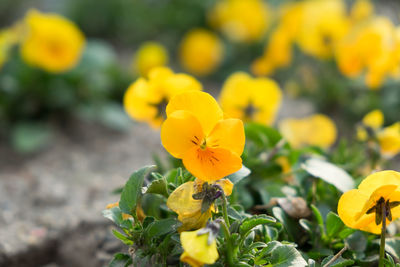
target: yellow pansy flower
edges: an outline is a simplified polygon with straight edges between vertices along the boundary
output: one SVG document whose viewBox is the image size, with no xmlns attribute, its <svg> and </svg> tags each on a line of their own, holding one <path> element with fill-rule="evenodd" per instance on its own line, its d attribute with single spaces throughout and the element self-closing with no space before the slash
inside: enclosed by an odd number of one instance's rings
<svg viewBox="0 0 400 267">
<path fill-rule="evenodd" d="M 210 21 L 213 26 L 220 29 L 229 39 L 238 42 L 250 42 L 260 40 L 266 32 L 269 24 L 270 14 L 268 6 L 261 0 L 224 0 L 222 1 L 218 1 L 210 13 Z"/>
<path fill-rule="evenodd" d="M 341 72 L 350 78 L 354 78 L 365 73 L 365 82 L 370 89 L 378 89 L 383 83 L 386 77 L 391 76 L 395 76 L 400 61 L 399 50 L 399 39 L 396 29 L 393 24 L 388 18 L 382 17 L 376 17 L 368 20 L 353 28 L 346 37 L 341 40 L 337 46 L 336 51 L 336 61 Z"/>
<path fill-rule="evenodd" d="M 47 71 L 57 73 L 69 70 L 76 66 L 81 57 L 85 42 L 84 36 L 75 24 L 67 19 L 57 14 L 45 14 L 35 10 L 30 10 L 24 20 L 26 24 L 26 36 L 22 39 L 21 50 L 22 58 L 29 64 L 43 69 Z"/>
<path fill-rule="evenodd" d="M 220 97 L 221 106 L 225 114 L 231 117 L 241 119 L 245 121 L 255 121 L 271 125 L 274 121 L 282 100 L 282 93 L 277 83 L 269 78 L 253 78 L 245 72 L 237 72 L 228 77 L 223 86 Z"/>
<path fill-rule="evenodd" d="M 207 30 L 203 29 L 195 29 L 186 34 L 181 42 L 179 51 L 180 61 L 182 65 L 187 71 L 196 75 L 201 76 L 207 75 L 213 72 L 220 64 L 223 58 L 224 49 L 221 41 L 218 36 L 211 32 Z"/>
<path fill-rule="evenodd" d="M 368 139 L 368 134 L 366 128 L 368 126 L 371 130 L 376 131 L 382 127 L 384 122 L 384 116 L 381 110 L 377 109 L 374 110 L 365 115 L 362 121 L 362 125 L 357 127 L 357 136 L 359 140 L 364 141 Z"/>
<path fill-rule="evenodd" d="M 175 96 L 170 101 L 166 108 L 167 118 L 161 127 L 161 141 L 166 150 L 173 156 L 182 160 L 186 169 L 196 177 L 204 181 L 214 181 L 222 178 L 239 170 L 242 165 L 242 161 L 240 157 L 243 151 L 245 142 L 244 129 L 242 121 L 238 119 L 223 119 L 223 113 L 218 104 L 212 96 L 206 93 L 197 91 L 190 91 Z"/>
<path fill-rule="evenodd" d="M 342 39 L 348 31 L 349 27 L 349 22 L 346 13 L 346 6 L 343 0 L 309 0 L 304 2 L 302 19 L 300 23 L 300 29 L 297 35 L 296 40 L 300 47 L 304 52 L 319 58 L 324 59 L 330 58 L 333 54 L 334 49 L 338 41 Z"/>
<path fill-rule="evenodd" d="M 169 60 L 168 52 L 165 47 L 161 44 L 156 42 L 146 42 L 140 46 L 134 57 L 132 66 L 135 73 L 139 73 L 142 77 L 147 77 L 150 70 L 155 67 L 158 67 L 167 65 Z"/>
<path fill-rule="evenodd" d="M 167 206 L 172 210 L 178 214 L 178 220 L 182 222 L 182 226 L 178 230 L 179 232 L 183 231 L 192 230 L 198 229 L 205 226 L 207 222 L 211 217 L 212 213 L 214 211 L 214 205 L 211 205 L 209 209 L 202 213 L 201 211 L 202 203 L 202 199 L 194 199 L 193 195 L 202 191 L 202 181 L 197 180 L 194 182 L 192 181 L 184 183 L 173 191 L 168 198 L 167 202 Z M 220 186 L 223 190 L 225 195 L 229 196 L 232 193 L 233 185 L 228 179 L 222 179 L 214 183 Z"/>
<path fill-rule="evenodd" d="M 189 75 L 181 73 L 174 73 L 169 68 L 163 67 L 156 67 L 149 72 L 148 79 L 141 77 L 131 84 L 124 95 L 123 102 L 125 110 L 129 116 L 138 121 L 147 123 L 158 129 L 165 118 L 165 109 L 168 102 L 173 96 L 182 92 L 192 90 L 202 90 L 202 85 L 193 77 Z"/>
<path fill-rule="evenodd" d="M 293 147 L 298 148 L 305 145 L 309 145 L 318 146 L 323 148 L 327 148 L 331 146 L 335 141 L 337 136 L 337 130 L 334 122 L 328 117 L 322 114 L 317 114 L 301 119 L 285 119 L 280 122 L 279 127 L 281 133 L 284 137 Z"/>
<path fill-rule="evenodd" d="M 377 234 L 381 234 L 382 217 L 380 213 L 382 212 L 382 205 L 384 205 L 387 211 L 386 224 L 400 217 L 400 173 L 393 171 L 381 171 L 372 174 L 365 178 L 360 184 L 357 189 L 353 189 L 344 193 L 341 197 L 338 204 L 338 213 L 344 224 L 349 227 Z"/>
<path fill-rule="evenodd" d="M 208 238 L 209 233 L 201 234 L 200 230 L 196 230 L 198 231 L 183 232 L 180 234 L 180 238 L 182 246 L 184 251 L 180 258 L 181 261 L 186 263 L 193 267 L 200 267 L 206 264 L 213 264 L 219 257 L 215 238 L 209 245 L 208 241 L 209 237 Z"/>
<path fill-rule="evenodd" d="M 382 155 L 389 158 L 394 156 L 400 152 L 400 122 L 397 122 L 392 125 L 387 127 L 386 127 L 379 132 L 378 132 L 377 136 L 380 147 L 380 151 Z"/>
</svg>

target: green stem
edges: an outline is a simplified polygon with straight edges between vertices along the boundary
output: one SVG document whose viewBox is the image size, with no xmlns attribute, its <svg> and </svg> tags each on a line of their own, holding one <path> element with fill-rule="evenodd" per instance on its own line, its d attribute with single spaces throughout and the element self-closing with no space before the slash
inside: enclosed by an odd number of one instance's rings
<svg viewBox="0 0 400 267">
<path fill-rule="evenodd" d="M 222 205 L 223 211 L 222 209 L 224 220 L 229 230 L 230 227 L 230 224 L 228 216 L 227 207 L 227 200 L 224 192 L 222 192 L 222 199 L 223 203 Z"/>
<path fill-rule="evenodd" d="M 381 204 L 382 210 L 382 226 L 381 235 L 380 248 L 379 267 L 384 267 L 385 249 L 385 243 L 386 225 L 386 206 L 384 202 Z"/>
<path fill-rule="evenodd" d="M 226 255 L 228 266 L 234 266 L 233 252 L 232 247 L 231 241 L 231 237 L 230 233 L 229 228 L 225 222 L 226 221 L 221 221 L 222 228 L 224 232 L 224 234 L 226 241 Z"/>
</svg>

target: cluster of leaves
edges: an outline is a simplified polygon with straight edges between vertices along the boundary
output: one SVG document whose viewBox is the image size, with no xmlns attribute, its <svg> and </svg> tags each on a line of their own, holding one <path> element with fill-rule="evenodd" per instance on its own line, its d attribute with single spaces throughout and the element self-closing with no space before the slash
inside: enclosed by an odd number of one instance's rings
<svg viewBox="0 0 400 267">
<path fill-rule="evenodd" d="M 114 51 L 106 44 L 99 41 L 91 41 L 87 45 L 79 65 L 72 70 L 61 74 L 51 74 L 45 71 L 27 65 L 20 57 L 18 51 L 14 50 L 10 56 L 10 60 L 3 67 L 0 73 L 0 137 L 9 137 L 14 147 L 21 152 L 31 152 L 45 145 L 52 135 L 51 126 L 46 122 L 53 120 L 65 122 L 73 113 L 82 118 L 100 122 L 107 126 L 119 130 L 125 130 L 130 121 L 124 113 L 119 103 L 123 92 L 129 82 L 129 77 L 120 70 Z"/>
<path fill-rule="evenodd" d="M 239 171 L 227 177 L 235 184 L 227 211 L 229 223 L 229 236 L 222 230 L 217 238 L 218 250 L 221 258 L 212 266 L 222 266 L 226 264 L 234 266 L 260 266 L 270 264 L 274 266 L 326 266 L 349 266 L 353 265 L 368 266 L 377 263 L 379 243 L 376 236 L 346 227 L 336 213 L 337 202 L 342 192 L 356 185 L 350 174 L 357 177 L 361 172 L 354 166 L 360 166 L 360 162 L 367 160 L 362 150 L 356 146 L 350 147 L 343 142 L 331 153 L 314 148 L 296 150 L 281 141 L 280 133 L 271 128 L 257 124 L 247 124 L 246 129 L 247 142 L 243 161 L 249 168 L 244 167 Z M 122 190 L 119 206 L 104 211 L 104 215 L 113 221 L 119 227 L 120 231 L 113 230 L 115 236 L 130 247 L 129 253 L 116 254 L 109 266 L 128 266 L 132 263 L 136 266 L 153 266 L 178 265 L 180 256 L 183 252 L 177 230 L 181 224 L 176 218 L 175 214 L 166 207 L 166 201 L 170 193 L 180 185 L 195 178 L 179 166 L 178 162 L 171 160 L 172 169 L 161 163 L 158 172 L 151 172 L 156 166 L 142 168 L 133 174 Z M 386 240 L 386 251 L 388 255 L 388 266 L 394 266 L 399 259 L 400 240 L 397 236 Z M 283 173 L 276 159 L 283 156 L 288 157 L 292 168 L 291 173 Z M 218 199 L 213 219 L 222 218 L 223 207 L 218 208 L 221 204 Z M 144 210 L 145 218 L 138 218 L 138 207 Z M 123 219 L 123 213 L 131 215 L 131 217 Z M 342 253 L 339 257 L 335 256 L 341 249 Z"/>
</svg>

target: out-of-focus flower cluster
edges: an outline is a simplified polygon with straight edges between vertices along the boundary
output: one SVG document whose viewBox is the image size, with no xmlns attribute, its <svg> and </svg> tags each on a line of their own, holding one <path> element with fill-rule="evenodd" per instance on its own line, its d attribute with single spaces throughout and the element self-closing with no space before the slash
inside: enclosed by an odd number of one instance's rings
<svg viewBox="0 0 400 267">
<path fill-rule="evenodd" d="M 285 4 L 279 7 L 277 26 L 273 29 L 262 56 L 254 61 L 252 67 L 253 73 L 257 75 L 268 75 L 280 68 L 287 67 L 293 61 L 293 45 L 296 44 L 302 52 L 322 60 L 334 59 L 337 63 L 339 70 L 346 76 L 350 78 L 356 78 L 362 75 L 368 87 L 372 89 L 378 88 L 385 82 L 386 78 L 398 78 L 400 61 L 399 52 L 400 43 L 399 32 L 399 26 L 394 25 L 389 18 L 375 14 L 373 4 L 368 0 L 356 0 L 348 11 L 346 0 L 306 0 Z"/>
</svg>

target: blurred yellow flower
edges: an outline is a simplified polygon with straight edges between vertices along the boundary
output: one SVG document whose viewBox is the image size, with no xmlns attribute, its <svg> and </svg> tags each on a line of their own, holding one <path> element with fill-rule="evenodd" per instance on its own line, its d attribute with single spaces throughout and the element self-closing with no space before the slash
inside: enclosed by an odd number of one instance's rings
<svg viewBox="0 0 400 267">
<path fill-rule="evenodd" d="M 336 61 L 341 72 L 348 77 L 353 78 L 365 73 L 365 81 L 370 89 L 378 89 L 383 83 L 386 77 L 397 77 L 397 72 L 399 68 L 400 60 L 400 34 L 389 19 L 384 17 L 375 17 L 352 28 L 348 35 L 339 42 L 336 49 Z"/>
<path fill-rule="evenodd" d="M 206 264 L 213 264 L 219 257 L 217 249 L 216 241 L 214 238 L 210 245 L 208 242 L 209 237 L 209 233 L 202 234 L 199 229 L 198 231 L 185 232 L 181 232 L 180 237 L 181 243 L 184 251 L 180 258 L 181 261 L 186 263 L 193 267 L 200 267 Z"/>
<path fill-rule="evenodd" d="M 30 10 L 25 18 L 26 28 L 26 36 L 22 39 L 21 52 L 23 58 L 27 63 L 50 72 L 60 73 L 69 70 L 76 66 L 81 57 L 85 42 L 84 36 L 74 23 L 59 15 L 55 14 L 45 14 L 35 10 Z"/>
<path fill-rule="evenodd" d="M 284 137 L 293 147 L 298 148 L 307 145 L 318 146 L 322 148 L 327 148 L 331 146 L 336 141 L 337 135 L 337 130 L 335 125 L 333 121 L 328 117 L 324 115 L 320 114 L 316 114 L 302 119 L 285 119 L 280 122 L 279 127 L 281 133 Z"/>
<path fill-rule="evenodd" d="M 374 11 L 374 7 L 370 0 L 358 0 L 352 5 L 350 16 L 354 23 L 355 22 L 359 22 L 364 20 L 368 18 L 373 15 Z"/>
<path fill-rule="evenodd" d="M 264 76 L 272 74 L 277 69 L 288 66 L 292 59 L 292 45 L 299 31 L 303 13 L 303 2 L 297 2 L 281 5 L 279 9 L 278 20 L 279 24 L 272 32 L 268 41 L 265 46 L 263 55 L 252 63 L 251 68 L 253 74 L 257 76 Z"/>
<path fill-rule="evenodd" d="M 270 17 L 270 11 L 268 6 L 261 0 L 223 0 L 218 2 L 211 11 L 209 15 L 211 24 L 215 27 L 218 28 L 230 39 L 237 42 L 250 42 L 260 40 L 264 35 L 268 29 Z"/>
<path fill-rule="evenodd" d="M 353 228 L 377 234 L 381 234 L 382 216 L 382 209 L 385 208 L 387 216 L 385 216 L 387 225 L 392 221 L 400 217 L 400 173 L 393 171 L 381 171 L 372 174 L 365 178 L 360 184 L 357 189 L 353 189 L 344 193 L 341 197 L 338 204 L 338 213 L 344 224 L 351 228 Z"/>
<path fill-rule="evenodd" d="M 400 122 L 397 122 L 392 125 L 387 127 L 386 127 L 379 132 L 378 132 L 377 136 L 380 147 L 381 154 L 386 157 L 390 157 L 389 158 L 394 156 L 400 152 Z"/>
<path fill-rule="evenodd" d="M 358 126 L 357 129 L 357 136 L 359 140 L 364 141 L 368 139 L 368 135 L 367 128 L 369 128 L 373 131 L 375 132 L 376 131 L 382 127 L 384 122 L 384 116 L 381 110 L 377 109 L 374 110 L 365 115 L 362 121 L 362 125 Z"/>
<path fill-rule="evenodd" d="M 150 70 L 155 67 L 158 67 L 167 65 L 169 60 L 168 52 L 165 47 L 161 44 L 156 42 L 144 42 L 139 48 L 136 53 L 134 57 L 132 66 L 135 73 L 139 73 L 142 77 L 147 77 Z"/>
<path fill-rule="evenodd" d="M 269 78 L 253 78 L 249 75 L 243 72 L 237 72 L 230 75 L 223 85 L 220 97 L 220 101 L 222 109 L 227 116 L 244 120 L 245 121 L 254 121 L 270 125 L 274 122 L 282 100 L 282 93 L 277 83 Z"/>
<path fill-rule="evenodd" d="M 264 76 L 272 74 L 276 69 L 288 66 L 292 59 L 292 39 L 288 31 L 280 27 L 272 33 L 268 42 L 264 49 L 264 53 L 263 56 L 257 59 L 252 63 L 251 68 L 253 74 L 257 76 Z"/>
<path fill-rule="evenodd" d="M 202 213 L 201 211 L 202 203 L 202 199 L 195 199 L 191 196 L 202 191 L 202 181 L 197 180 L 194 182 L 190 181 L 183 184 L 177 188 L 172 192 L 168 198 L 167 203 L 168 208 L 169 208 L 178 214 L 178 220 L 182 222 L 182 226 L 178 230 L 179 232 L 184 231 L 191 230 L 195 230 L 205 226 L 207 222 L 211 217 L 213 211 L 215 211 L 214 206 L 215 205 L 211 205 L 209 209 Z M 233 185 L 228 179 L 222 179 L 214 183 L 220 186 L 223 190 L 225 195 L 229 196 L 232 193 Z"/>
<path fill-rule="evenodd" d="M 175 95 L 182 92 L 192 90 L 202 90 L 202 86 L 201 83 L 191 76 L 186 74 L 180 73 L 175 74 L 169 68 L 163 67 L 156 67 L 149 72 L 148 79 L 141 77 L 131 84 L 125 93 L 123 101 L 124 107 L 129 116 L 138 121 L 147 123 L 156 128 L 160 127 L 166 116 L 165 109 L 170 99 Z"/>
<path fill-rule="evenodd" d="M 301 18 L 300 27 L 296 40 L 302 50 L 306 53 L 321 59 L 325 59 L 329 58 L 333 55 L 334 49 L 338 41 L 342 39 L 348 31 L 349 27 L 349 21 L 346 12 L 346 6 L 343 0 L 309 0 L 304 2 L 303 3 L 303 14 Z"/>
<path fill-rule="evenodd" d="M 203 29 L 195 29 L 186 34 L 181 42 L 179 51 L 180 61 L 182 65 L 187 71 L 196 75 L 201 76 L 207 75 L 213 72 L 220 64 L 223 58 L 224 48 L 222 43 L 218 36 L 211 32 L 207 30 Z"/>
<path fill-rule="evenodd" d="M 145 217 L 144 211 L 143 210 L 139 204 L 136 209 L 136 212 L 139 220 L 142 221 Z M 111 209 L 119 206 L 119 202 L 115 202 L 115 203 L 108 204 L 106 207 L 106 209 Z M 134 218 L 132 216 L 128 214 L 122 213 L 122 216 L 123 220 L 128 220 L 126 219 Z"/>
<path fill-rule="evenodd" d="M 196 177 L 204 181 L 214 181 L 222 178 L 239 170 L 242 165 L 242 161 L 240 157 L 243 151 L 245 142 L 244 129 L 242 121 L 238 119 L 223 119 L 223 113 L 218 104 L 212 96 L 206 93 L 197 91 L 190 91 L 175 96 L 171 100 L 166 108 L 167 118 L 161 127 L 161 141 L 166 150 L 173 156 L 182 160 L 186 169 Z"/>
</svg>

